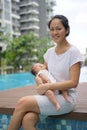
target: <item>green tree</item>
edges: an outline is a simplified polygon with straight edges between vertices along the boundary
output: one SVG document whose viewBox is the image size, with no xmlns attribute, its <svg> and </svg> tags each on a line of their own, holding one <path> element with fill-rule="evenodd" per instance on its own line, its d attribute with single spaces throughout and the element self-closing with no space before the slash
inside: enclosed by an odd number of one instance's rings
<svg viewBox="0 0 87 130">
<path fill-rule="evenodd" d="M 26 34 L 24 35 L 23 35 L 17 38 L 15 38 L 12 40 L 10 40 L 10 42 L 7 47 L 6 51 L 3 52 L 3 55 L 6 60 L 6 65 L 8 66 L 12 66 L 10 65 L 14 66 L 15 71 L 17 71 L 18 70 L 20 65 L 22 66 L 24 70 L 30 70 L 33 63 L 36 62 L 43 62 L 43 55 L 49 47 L 53 45 L 53 43 L 49 41 L 51 40 L 48 38 L 44 38 L 40 39 L 36 38 L 33 34 Z"/>
<path fill-rule="evenodd" d="M 34 44 L 33 43 L 36 37 L 32 34 L 27 34 L 29 35 L 23 35 L 18 38 L 14 38 L 7 47 L 6 52 L 5 50 L 6 56 L 6 58 L 5 56 L 7 63 L 7 65 L 13 65 L 15 69 L 16 71 L 20 65 L 25 66 L 25 64 L 27 64 L 28 59 L 29 61 L 29 57 L 31 57 L 33 55 L 32 50 L 34 46 L 33 47 Z"/>
<path fill-rule="evenodd" d="M 36 41 L 35 48 L 37 49 L 36 54 L 36 55 L 38 58 L 38 62 L 43 62 L 43 57 L 44 53 L 48 50 L 47 49 L 54 45 L 49 38 L 45 37 L 46 38 L 39 39 Z"/>
</svg>

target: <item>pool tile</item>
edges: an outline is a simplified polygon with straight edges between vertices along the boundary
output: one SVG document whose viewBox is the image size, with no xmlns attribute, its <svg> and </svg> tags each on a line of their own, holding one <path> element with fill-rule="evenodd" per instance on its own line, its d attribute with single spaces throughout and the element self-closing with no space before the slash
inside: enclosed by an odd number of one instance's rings
<svg viewBox="0 0 87 130">
<path fill-rule="evenodd" d="M 56 125 L 56 129 L 59 130 L 61 130 L 61 125 Z"/>
<path fill-rule="evenodd" d="M 87 130 L 87 127 L 84 127 L 83 130 Z"/>
<path fill-rule="evenodd" d="M 62 125 L 61 128 L 61 130 L 67 130 L 65 125 Z"/>
<path fill-rule="evenodd" d="M 66 130 L 72 130 L 72 126 L 67 125 L 66 128 Z"/>
<path fill-rule="evenodd" d="M 38 123 L 36 127 L 37 127 L 37 130 L 87 130 L 87 121 L 83 121 L 73 120 L 66 119 L 68 120 L 63 119 L 51 118 L 47 117 L 49 118 L 45 118 L 40 122 Z M 7 130 L 8 126 L 10 122 L 11 117 L 13 116 L 10 115 L 0 114 L 0 130 Z M 20 130 L 23 130 L 21 127 Z"/>
<path fill-rule="evenodd" d="M 66 120 L 61 120 L 61 124 L 64 125 L 66 125 Z"/>
</svg>

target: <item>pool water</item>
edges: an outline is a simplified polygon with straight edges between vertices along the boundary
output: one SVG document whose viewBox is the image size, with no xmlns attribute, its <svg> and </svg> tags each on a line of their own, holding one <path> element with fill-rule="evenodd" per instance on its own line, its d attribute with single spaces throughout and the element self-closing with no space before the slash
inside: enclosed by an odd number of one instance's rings
<svg viewBox="0 0 87 130">
<path fill-rule="evenodd" d="M 16 73 L 12 74 L 0 75 L 0 91 L 3 90 L 5 90 L 19 87 L 27 86 L 33 84 L 35 84 L 35 79 L 33 74 L 29 72 L 24 72 L 26 73 Z"/>
<path fill-rule="evenodd" d="M 16 73 L 12 74 L 0 75 L 0 91 L 14 88 L 22 87 L 34 84 L 36 83 L 35 80 L 35 78 L 33 74 L 29 72 L 24 72 L 26 73 Z M 82 67 L 81 72 L 80 78 L 79 82 L 87 82 L 87 67 Z"/>
<path fill-rule="evenodd" d="M 82 66 L 80 78 L 80 82 L 87 82 L 87 67 L 85 65 L 83 68 Z"/>
</svg>

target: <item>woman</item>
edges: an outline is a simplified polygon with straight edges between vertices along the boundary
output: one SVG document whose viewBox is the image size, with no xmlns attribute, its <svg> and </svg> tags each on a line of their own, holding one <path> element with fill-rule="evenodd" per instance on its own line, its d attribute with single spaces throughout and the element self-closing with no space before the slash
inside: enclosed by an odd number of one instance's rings
<svg viewBox="0 0 87 130">
<path fill-rule="evenodd" d="M 44 63 L 49 71 L 55 78 L 58 81 L 55 83 L 48 83 L 37 86 L 37 89 L 38 95 L 32 96 L 27 96 L 20 99 L 17 104 L 10 123 L 8 130 L 19 130 L 19 129 L 22 124 L 23 130 L 36 130 L 35 126 L 36 124 L 39 120 L 39 116 L 40 114 L 45 115 L 58 115 L 68 113 L 72 111 L 76 103 L 76 99 L 77 95 L 76 88 L 78 84 L 79 80 L 81 64 L 82 62 L 82 58 L 80 53 L 78 49 L 70 44 L 67 40 L 66 38 L 69 34 L 70 33 L 70 29 L 68 21 L 66 17 L 62 15 L 56 15 L 50 20 L 48 26 L 50 30 L 50 34 L 52 38 L 52 39 L 56 44 L 57 45 L 49 49 L 48 50 L 45 54 L 44 57 Z M 57 100 L 58 99 L 60 106 L 60 107 L 59 111 L 56 111 L 55 107 L 44 94 L 49 88 L 54 91 L 55 90 L 68 90 L 71 102 L 67 102 L 63 96 L 62 94 L 56 95 Z"/>
</svg>

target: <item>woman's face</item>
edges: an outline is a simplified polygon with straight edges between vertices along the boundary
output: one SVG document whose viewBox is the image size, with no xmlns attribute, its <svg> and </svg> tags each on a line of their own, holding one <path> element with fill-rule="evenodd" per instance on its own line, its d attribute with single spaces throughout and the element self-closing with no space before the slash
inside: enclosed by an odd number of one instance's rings
<svg viewBox="0 0 87 130">
<path fill-rule="evenodd" d="M 60 19 L 56 18 L 52 20 L 50 24 L 50 34 L 52 38 L 53 41 L 57 43 L 61 43 L 65 40 L 66 34 L 68 30 L 66 30 L 62 23 Z"/>
</svg>

